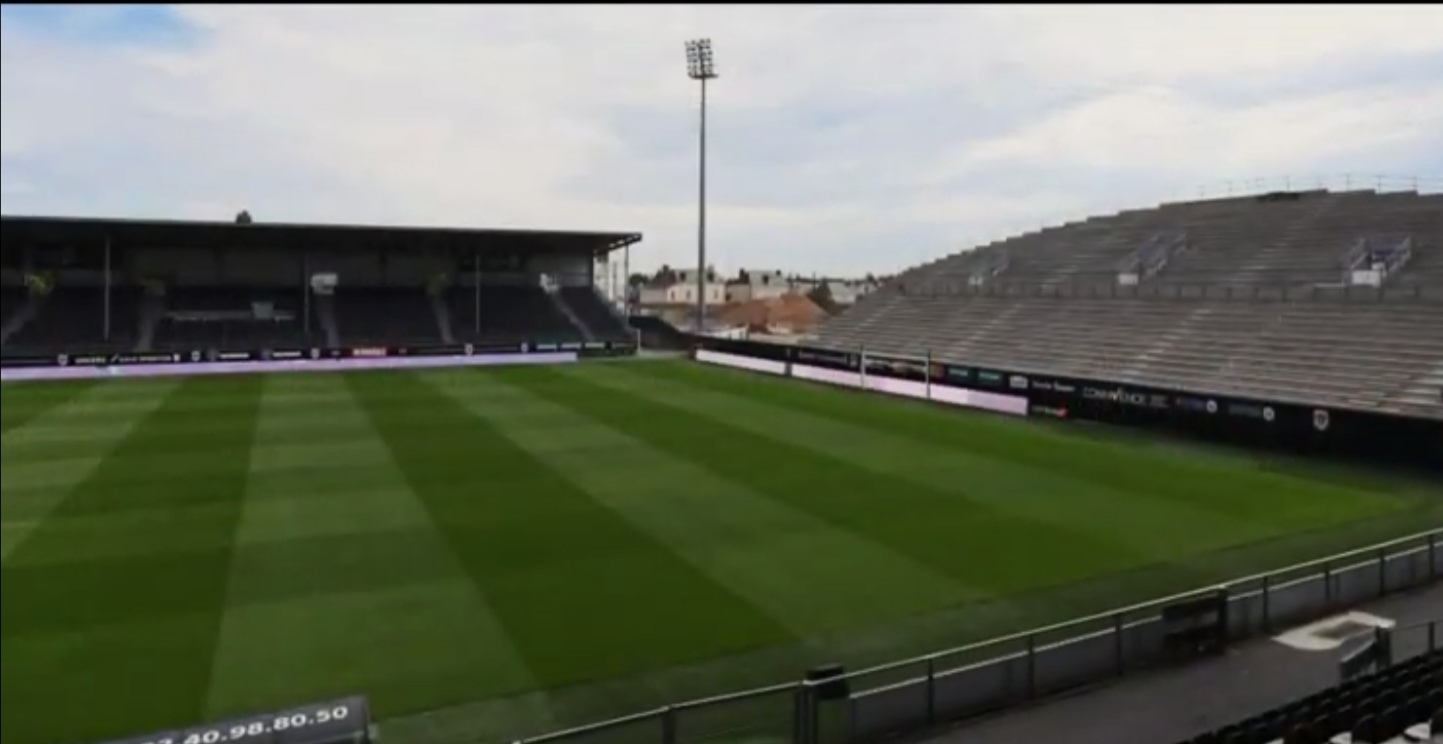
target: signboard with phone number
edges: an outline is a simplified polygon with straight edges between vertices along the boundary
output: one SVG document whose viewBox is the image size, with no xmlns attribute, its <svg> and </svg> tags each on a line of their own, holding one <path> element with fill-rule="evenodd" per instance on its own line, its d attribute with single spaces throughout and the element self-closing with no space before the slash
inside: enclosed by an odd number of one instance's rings
<svg viewBox="0 0 1443 744">
<path fill-rule="evenodd" d="M 304 706 L 277 712 L 247 716 L 225 721 L 183 729 L 110 741 L 103 744 L 365 744 L 369 736 L 369 711 L 366 699 L 360 695 L 338 700 Z"/>
</svg>

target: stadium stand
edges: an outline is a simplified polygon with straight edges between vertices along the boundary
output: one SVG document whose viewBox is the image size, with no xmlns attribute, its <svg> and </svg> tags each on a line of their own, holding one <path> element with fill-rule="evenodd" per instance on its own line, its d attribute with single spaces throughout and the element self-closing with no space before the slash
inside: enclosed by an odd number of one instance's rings
<svg viewBox="0 0 1443 744">
<path fill-rule="evenodd" d="M 478 344 L 629 342 L 635 335 L 597 293 L 592 276 L 594 258 L 640 240 L 635 234 L 465 230 L 245 223 L 100 220 L 4 216 L 5 252 L 0 283 L 3 317 L 0 351 L 7 360 L 88 353 L 206 352 Z"/>
<path fill-rule="evenodd" d="M 1317 191 L 1172 204 L 1051 228 L 956 254 L 906 272 L 819 330 L 820 347 L 922 356 L 964 364 L 1313 403 L 1443 418 L 1438 384 L 1443 373 L 1443 261 L 1443 194 Z"/>
<path fill-rule="evenodd" d="M 437 314 L 420 288 L 357 287 L 342 287 L 335 290 L 332 300 L 338 337 L 342 345 L 384 345 L 390 342 L 438 343 L 444 340 Z"/>
<path fill-rule="evenodd" d="M 1183 744 L 1403 744 L 1443 739 L 1443 651 L 1434 651 L 1407 660 L 1372 674 L 1355 678 L 1261 715 L 1188 740 Z"/>
<path fill-rule="evenodd" d="M 146 332 L 142 332 L 138 351 L 168 351 L 204 348 L 292 348 L 304 346 L 311 335 L 305 326 L 302 292 L 297 288 L 229 287 L 174 287 L 167 295 L 165 309 L 155 325 L 151 342 L 145 343 Z"/>
<path fill-rule="evenodd" d="M 588 340 L 608 341 L 625 340 L 631 337 L 624 319 L 593 289 L 585 287 L 562 287 L 558 296 L 571 310 Z"/>
<path fill-rule="evenodd" d="M 448 295 L 448 306 L 457 341 L 477 343 L 497 343 L 523 338 L 530 338 L 550 343 L 561 343 L 581 340 L 583 334 L 563 313 L 544 289 L 537 285 L 487 285 L 478 293 L 472 288 L 454 287 Z"/>
</svg>

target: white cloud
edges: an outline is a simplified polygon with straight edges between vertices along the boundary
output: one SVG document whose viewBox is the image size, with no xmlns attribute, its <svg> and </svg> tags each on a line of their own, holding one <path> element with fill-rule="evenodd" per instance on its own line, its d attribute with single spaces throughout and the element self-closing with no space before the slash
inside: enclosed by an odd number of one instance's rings
<svg viewBox="0 0 1443 744">
<path fill-rule="evenodd" d="M 65 19 L 80 31 L 62 34 L 34 16 L 4 22 L 0 79 L 0 182 L 5 212 L 224 217 L 244 206 L 263 219 L 641 230 L 648 236 L 636 260 L 685 264 L 694 251 L 696 86 L 683 75 L 682 41 L 702 34 L 714 38 L 721 78 L 712 85 L 710 250 L 723 266 L 783 265 L 796 270 L 857 271 L 896 269 L 1007 230 L 1165 199 L 1200 182 L 1260 176 L 1443 169 L 1443 8 L 1436 6 L 989 7 L 899 6 L 498 6 L 474 7 L 186 6 L 174 12 L 191 31 L 161 43 L 91 33 L 115 19 L 101 14 Z"/>
</svg>

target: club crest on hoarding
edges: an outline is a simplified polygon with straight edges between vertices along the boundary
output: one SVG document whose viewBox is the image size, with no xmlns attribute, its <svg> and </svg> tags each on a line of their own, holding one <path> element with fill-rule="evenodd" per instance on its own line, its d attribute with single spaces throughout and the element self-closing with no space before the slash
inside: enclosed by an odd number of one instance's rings
<svg viewBox="0 0 1443 744">
<path fill-rule="evenodd" d="M 1320 432 L 1327 431 L 1330 425 L 1330 414 L 1327 410 L 1321 409 L 1317 409 L 1313 411 L 1313 425 L 1316 430 Z"/>
</svg>

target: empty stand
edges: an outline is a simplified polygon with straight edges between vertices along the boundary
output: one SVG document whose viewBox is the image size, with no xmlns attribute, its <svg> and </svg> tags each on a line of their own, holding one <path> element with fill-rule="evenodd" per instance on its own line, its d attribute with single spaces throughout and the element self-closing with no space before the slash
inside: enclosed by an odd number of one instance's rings
<svg viewBox="0 0 1443 744">
<path fill-rule="evenodd" d="M 1433 651 L 1372 674 L 1354 679 L 1256 717 L 1188 740 L 1186 744 L 1325 744 L 1331 743 L 1372 744 L 1436 741 L 1435 736 L 1443 737 L 1443 651 Z"/>
<path fill-rule="evenodd" d="M 155 350 L 250 349 L 299 348 L 309 345 L 310 334 L 305 323 L 302 290 L 291 288 L 212 287 L 173 287 L 168 292 L 165 311 L 155 328 L 150 348 Z"/>
<path fill-rule="evenodd" d="M 1432 195 L 1315 192 L 1281 200 L 1236 199 L 1163 206 L 1034 233 L 916 268 L 821 327 L 820 346 L 936 357 L 954 363 L 1328 405 L 1443 417 L 1437 386 L 1443 370 L 1443 197 Z M 1367 236 L 1387 236 L 1370 244 L 1407 245 L 1413 257 L 1381 287 L 1342 287 L 1345 265 Z M 1159 246 L 1169 247 L 1161 268 L 1132 287 L 1117 284 L 1118 266 L 1132 266 Z"/>
<path fill-rule="evenodd" d="M 113 288 L 110 294 L 109 334 L 106 333 L 106 296 L 103 288 L 92 286 L 63 286 L 53 289 L 46 297 L 36 299 L 35 314 L 16 327 L 5 340 L 6 354 L 46 354 L 81 351 L 130 350 L 136 343 L 138 330 L 139 288 Z M 20 311 L 29 301 L 23 294 L 7 291 L 6 318 Z"/>
<path fill-rule="evenodd" d="M 7 341 L 12 333 L 23 323 L 28 319 L 20 318 L 22 309 L 26 306 L 29 300 L 27 290 L 22 286 L 0 286 L 0 329 L 3 329 L 3 338 L 0 338 L 0 343 Z"/>
<path fill-rule="evenodd" d="M 1420 269 L 1405 267 L 1398 280 L 1411 276 L 1437 277 L 1443 274 L 1443 261 L 1436 256 L 1443 230 L 1443 194 L 1317 191 L 1297 194 L 1293 200 L 1250 197 L 1166 204 L 1153 209 L 1133 210 L 1045 229 L 954 254 L 906 272 L 899 278 L 904 284 L 926 283 L 955 285 L 973 277 L 1039 284 L 1114 282 L 1118 266 L 1160 232 L 1184 234 L 1186 246 L 1156 277 L 1156 281 L 1236 285 L 1304 285 L 1337 283 L 1341 280 L 1348 251 L 1359 238 L 1380 233 L 1412 236 L 1419 247 Z"/>
<path fill-rule="evenodd" d="M 380 345 L 410 343 L 422 344 L 442 342 L 441 328 L 429 297 L 420 288 L 353 288 L 341 287 L 336 290 L 331 302 L 337 334 L 342 345 Z"/>
<path fill-rule="evenodd" d="M 482 287 L 479 296 L 473 288 L 455 287 L 448 291 L 446 299 L 451 316 L 453 333 L 458 341 L 481 343 L 519 343 L 525 341 L 548 343 L 579 342 L 583 335 L 558 308 L 543 288 L 533 285 L 487 285 Z"/>
<path fill-rule="evenodd" d="M 630 336 L 624 321 L 610 305 L 591 287 L 564 287 L 559 290 L 559 297 L 572 311 L 579 322 L 583 325 L 593 340 L 604 341 L 627 341 Z"/>
</svg>

